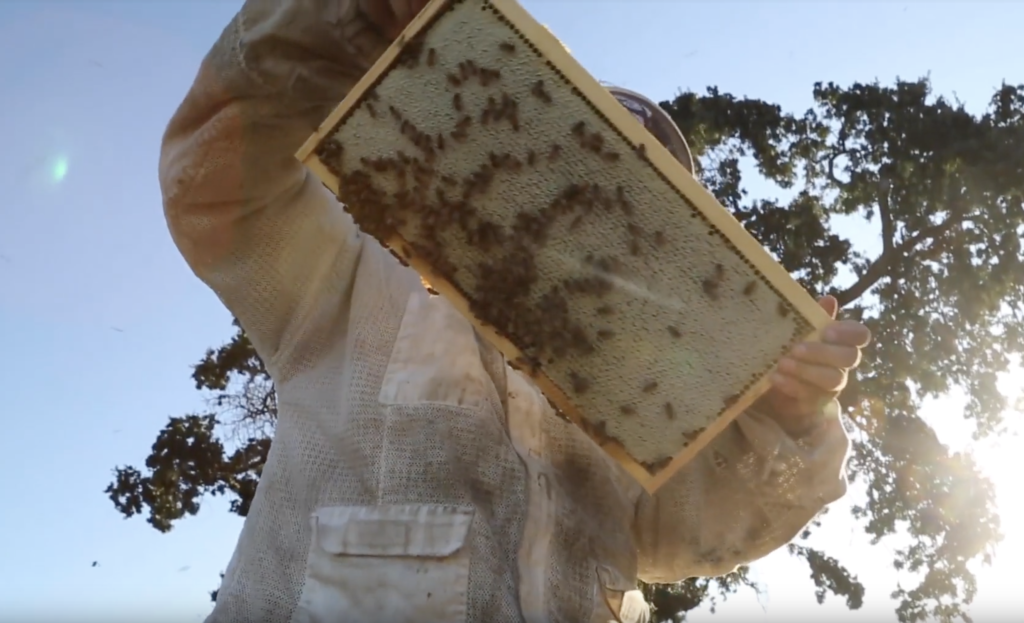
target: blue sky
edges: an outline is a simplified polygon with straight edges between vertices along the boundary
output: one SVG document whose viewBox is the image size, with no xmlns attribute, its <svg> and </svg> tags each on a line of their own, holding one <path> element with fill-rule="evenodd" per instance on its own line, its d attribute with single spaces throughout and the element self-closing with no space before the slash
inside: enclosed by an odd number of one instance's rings
<svg viewBox="0 0 1024 623">
<path fill-rule="evenodd" d="M 199 620 L 210 610 L 208 595 L 230 555 L 241 523 L 217 500 L 207 502 L 203 512 L 162 536 L 140 518 L 123 521 L 102 493 L 116 464 L 140 464 L 167 417 L 203 407 L 189 379 L 189 365 L 230 334 L 229 316 L 180 260 L 165 230 L 156 175 L 159 142 L 164 126 L 185 93 L 206 50 L 240 4 L 237 0 L 7 2 L 0 2 L 0 188 L 0 374 L 5 425 L 0 441 L 0 620 L 74 614 L 77 619 L 150 619 L 156 611 L 178 620 Z M 649 2 L 525 0 L 524 6 L 557 34 L 594 76 L 664 99 L 681 89 L 718 85 L 725 91 L 759 97 L 799 111 L 809 106 L 812 82 L 890 81 L 930 74 L 938 91 L 956 95 L 977 111 L 1001 82 L 1024 83 L 1018 39 L 1024 3 L 885 2 Z M 896 586 L 885 545 L 870 550 L 838 506 L 816 541 L 859 572 L 869 588 L 866 609 L 850 614 L 835 600 L 816 606 L 805 568 L 780 553 L 755 567 L 770 592 L 759 602 L 751 595 L 728 604 L 715 619 L 788 619 L 826 614 L 839 620 L 895 620 L 885 595 Z M 983 572 L 976 621 L 1000 621 L 1018 590 L 1008 553 L 1024 553 L 1024 534 L 1010 535 L 995 569 Z M 1024 523 L 1024 511 L 1007 472 L 1024 446 L 1011 442 L 985 450 L 988 467 L 1000 485 L 1007 527 Z M 930 410 L 933 420 L 951 441 L 960 435 L 956 396 Z"/>
</svg>

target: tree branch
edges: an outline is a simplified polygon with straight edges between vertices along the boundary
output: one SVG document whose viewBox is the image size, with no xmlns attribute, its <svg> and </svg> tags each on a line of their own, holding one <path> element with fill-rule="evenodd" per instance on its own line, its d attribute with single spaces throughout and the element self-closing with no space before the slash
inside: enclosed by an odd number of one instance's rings
<svg viewBox="0 0 1024 623">
<path fill-rule="evenodd" d="M 895 229 L 890 204 L 890 198 L 891 184 L 887 176 L 883 174 L 879 181 L 878 206 L 881 225 L 881 231 L 883 246 L 883 252 L 890 252 L 895 243 Z M 827 161 L 827 178 L 842 192 L 850 187 L 850 181 L 844 182 L 838 179 L 835 173 L 835 163 L 838 158 L 850 155 L 854 150 L 842 146 L 818 161 L 819 165 L 823 161 Z"/>
<path fill-rule="evenodd" d="M 880 189 L 878 197 L 878 203 L 881 226 L 881 231 L 883 246 L 883 254 L 891 251 L 895 243 L 894 236 L 895 238 L 894 224 L 891 211 L 890 202 L 890 196 L 891 184 L 888 178 L 883 176 L 879 181 Z"/>
<path fill-rule="evenodd" d="M 917 245 L 926 240 L 940 237 L 968 219 L 965 214 L 951 217 L 940 223 L 923 229 L 913 236 L 909 237 L 897 246 L 891 246 L 888 251 L 883 251 L 854 284 L 834 295 L 838 301 L 840 306 L 844 306 L 858 299 L 869 289 L 882 278 L 887 275 L 893 261 L 913 250 Z"/>
</svg>

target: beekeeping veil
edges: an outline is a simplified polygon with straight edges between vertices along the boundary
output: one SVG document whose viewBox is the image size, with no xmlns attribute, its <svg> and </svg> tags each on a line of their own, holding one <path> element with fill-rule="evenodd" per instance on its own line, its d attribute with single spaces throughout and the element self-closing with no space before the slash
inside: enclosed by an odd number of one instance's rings
<svg viewBox="0 0 1024 623">
<path fill-rule="evenodd" d="M 611 94 L 664 146 L 679 160 L 690 173 L 694 172 L 693 158 L 686 141 L 678 127 L 665 110 L 649 99 L 633 91 L 624 88 L 611 85 L 605 85 Z"/>
</svg>

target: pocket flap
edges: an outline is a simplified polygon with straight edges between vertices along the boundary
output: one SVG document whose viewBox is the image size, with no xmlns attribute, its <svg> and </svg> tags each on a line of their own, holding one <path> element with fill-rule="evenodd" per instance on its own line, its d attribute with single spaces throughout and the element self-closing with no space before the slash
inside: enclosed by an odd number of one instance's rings
<svg viewBox="0 0 1024 623">
<path fill-rule="evenodd" d="M 367 507 L 334 507 L 319 509 L 313 516 L 314 537 L 321 548 L 331 555 L 415 557 L 445 557 L 453 555 L 464 546 L 474 514 L 473 508 L 436 505 L 390 505 Z"/>
</svg>

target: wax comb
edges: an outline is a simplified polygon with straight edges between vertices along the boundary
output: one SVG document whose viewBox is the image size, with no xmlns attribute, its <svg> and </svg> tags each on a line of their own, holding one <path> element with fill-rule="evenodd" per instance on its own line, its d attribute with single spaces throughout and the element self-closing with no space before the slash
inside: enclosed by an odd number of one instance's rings
<svg viewBox="0 0 1024 623">
<path fill-rule="evenodd" d="M 742 226 L 515 0 L 434 0 L 420 13 L 296 155 L 333 191 L 359 227 L 418 272 L 506 356 L 512 366 L 531 376 L 562 416 L 572 421 L 652 493 L 767 389 L 769 375 L 779 358 L 796 342 L 813 338 L 830 318 Z"/>
</svg>

